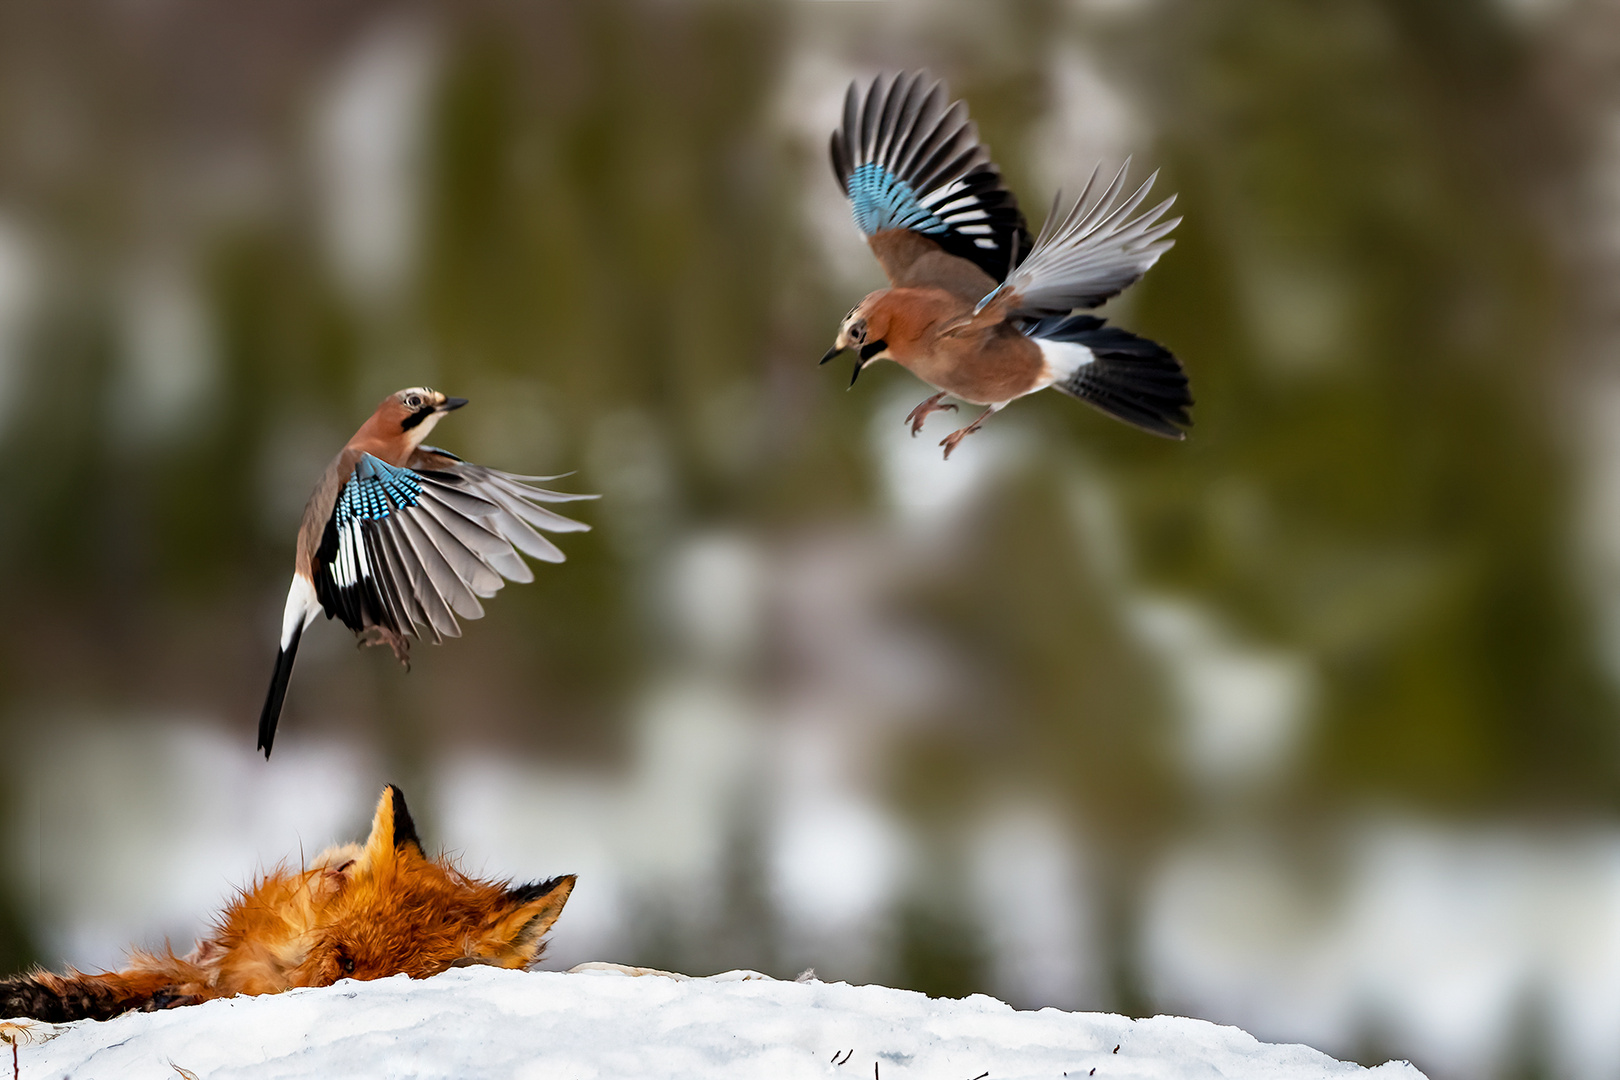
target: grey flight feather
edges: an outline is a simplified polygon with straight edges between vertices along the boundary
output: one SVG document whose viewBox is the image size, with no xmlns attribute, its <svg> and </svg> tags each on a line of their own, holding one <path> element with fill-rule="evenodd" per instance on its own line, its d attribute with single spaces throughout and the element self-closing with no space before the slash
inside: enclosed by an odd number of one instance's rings
<svg viewBox="0 0 1620 1080">
<path fill-rule="evenodd" d="M 1057 200 L 1031 252 L 1003 284 L 980 302 L 978 310 L 998 304 L 1009 318 L 1065 315 L 1074 310 L 1095 307 L 1137 281 L 1174 242 L 1166 238 L 1182 219 L 1159 220 L 1175 201 L 1173 195 L 1133 219 L 1132 215 L 1144 201 L 1158 175 L 1156 171 L 1121 204 L 1119 200 L 1130 163 L 1129 159 L 1094 201 L 1088 199 L 1099 175 L 1096 171 L 1066 214 L 1062 214 Z"/>
<path fill-rule="evenodd" d="M 413 586 L 424 601 L 435 629 L 445 637 L 460 637 L 460 628 L 453 616 L 463 588 L 424 529 L 418 515 L 403 513 L 392 518 L 414 557 L 411 577 Z"/>
</svg>

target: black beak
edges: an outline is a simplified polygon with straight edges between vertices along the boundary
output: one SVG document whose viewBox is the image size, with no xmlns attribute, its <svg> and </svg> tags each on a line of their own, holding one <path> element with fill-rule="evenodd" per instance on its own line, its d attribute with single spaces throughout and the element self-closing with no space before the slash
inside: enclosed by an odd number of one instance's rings
<svg viewBox="0 0 1620 1080">
<path fill-rule="evenodd" d="M 853 387 L 861 372 L 866 365 L 866 361 L 858 358 L 854 367 L 849 385 L 849 387 Z"/>
<path fill-rule="evenodd" d="M 442 412 L 447 412 L 452 411 L 468 404 L 468 399 L 456 397 L 447 397 L 444 402 L 439 406 L 437 411 Z"/>
<path fill-rule="evenodd" d="M 829 349 L 821 359 L 819 363 L 823 365 L 847 350 L 845 347 L 834 346 L 833 348 Z"/>
</svg>

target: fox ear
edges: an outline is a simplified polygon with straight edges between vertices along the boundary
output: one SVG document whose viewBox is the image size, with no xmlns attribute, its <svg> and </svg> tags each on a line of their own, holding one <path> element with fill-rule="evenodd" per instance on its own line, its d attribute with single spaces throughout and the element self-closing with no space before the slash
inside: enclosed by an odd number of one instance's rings
<svg viewBox="0 0 1620 1080">
<path fill-rule="evenodd" d="M 575 884 L 576 875 L 566 875 L 543 882 L 514 887 L 506 895 L 507 908 L 478 942 L 476 950 L 482 960 L 505 967 L 524 967 L 538 957 L 545 936 L 559 916 Z"/>
<path fill-rule="evenodd" d="M 421 844 L 401 790 L 395 785 L 388 785 L 384 789 L 377 805 L 371 831 L 365 846 L 366 865 L 374 867 L 391 860 L 395 852 L 414 847 L 418 855 L 422 854 Z"/>
<path fill-rule="evenodd" d="M 389 785 L 385 791 L 392 793 L 392 839 L 395 850 L 414 845 L 419 855 L 422 851 L 421 843 L 401 789 L 394 785 Z"/>
</svg>

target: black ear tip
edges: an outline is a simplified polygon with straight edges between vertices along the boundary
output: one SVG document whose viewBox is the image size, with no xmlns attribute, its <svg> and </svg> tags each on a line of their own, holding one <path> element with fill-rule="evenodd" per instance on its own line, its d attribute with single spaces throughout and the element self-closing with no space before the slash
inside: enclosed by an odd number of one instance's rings
<svg viewBox="0 0 1620 1080">
<path fill-rule="evenodd" d="M 394 824 L 394 845 L 396 849 L 413 843 L 420 849 L 421 845 L 413 819 L 409 811 L 401 788 L 395 784 L 389 784 L 388 789 L 391 794 Z"/>
<path fill-rule="evenodd" d="M 560 888 L 571 889 L 576 880 L 576 875 L 568 874 L 552 878 L 545 881 L 526 884 L 512 887 L 508 892 L 509 898 L 519 903 L 528 903 L 551 894 Z"/>
</svg>

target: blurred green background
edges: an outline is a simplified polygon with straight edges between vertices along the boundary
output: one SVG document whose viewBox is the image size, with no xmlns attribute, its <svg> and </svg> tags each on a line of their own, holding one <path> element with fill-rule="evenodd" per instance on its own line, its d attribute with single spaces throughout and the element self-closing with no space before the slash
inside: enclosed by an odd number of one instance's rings
<svg viewBox="0 0 1620 1080">
<path fill-rule="evenodd" d="M 1620 640 L 1620 383 L 1613 373 L 1620 246 L 1620 9 L 1597 0 L 1099 0 L 989 4 L 960 0 L 386 4 L 77 0 L 0 6 L 0 530 L 0 761 L 0 961 L 116 965 L 122 944 L 188 934 L 254 868 L 356 833 L 382 780 L 404 782 L 424 831 L 482 873 L 582 875 L 552 957 L 882 981 L 938 994 L 995 993 L 1019 1005 L 1192 1013 L 1370 1062 L 1405 1056 L 1434 1076 L 1620 1076 Z M 847 81 L 918 65 L 949 79 L 1037 227 L 1053 193 L 1128 155 L 1178 197 L 1178 246 L 1107 314 L 1183 357 L 1198 401 L 1188 442 L 1160 442 L 1055 395 L 1018 402 L 943 464 L 933 438 L 908 439 L 900 420 L 927 389 L 889 365 L 859 383 L 815 365 L 846 309 L 880 282 L 824 160 Z M 410 674 L 325 623 L 305 638 L 274 762 L 251 754 L 302 504 L 322 465 L 387 392 L 422 383 L 473 399 L 433 440 L 476 461 L 601 494 L 562 564 L 502 593 L 459 642 L 417 649 Z"/>
</svg>

